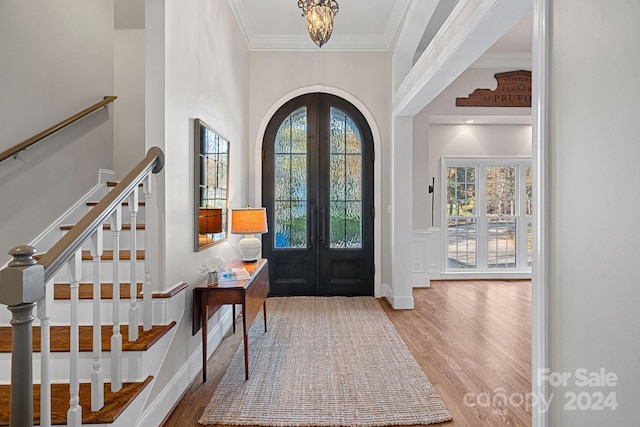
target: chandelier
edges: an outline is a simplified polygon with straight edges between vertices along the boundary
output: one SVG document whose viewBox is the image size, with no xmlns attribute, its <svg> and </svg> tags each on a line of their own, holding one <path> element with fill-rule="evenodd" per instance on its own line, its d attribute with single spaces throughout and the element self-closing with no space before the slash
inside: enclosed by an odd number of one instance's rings
<svg viewBox="0 0 640 427">
<path fill-rule="evenodd" d="M 332 33 L 334 16 L 338 13 L 339 7 L 336 0 L 298 0 L 298 7 L 302 9 L 302 16 L 307 18 L 308 30 L 310 36 L 312 40 L 318 47 L 322 47 L 329 39 Z"/>
</svg>

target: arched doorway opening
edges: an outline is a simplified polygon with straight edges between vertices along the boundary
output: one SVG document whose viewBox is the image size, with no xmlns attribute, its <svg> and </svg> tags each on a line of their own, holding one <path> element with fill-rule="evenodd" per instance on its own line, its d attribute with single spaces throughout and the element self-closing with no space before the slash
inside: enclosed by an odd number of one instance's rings
<svg viewBox="0 0 640 427">
<path fill-rule="evenodd" d="M 270 279 L 272 295 L 374 295 L 374 152 L 372 132 L 362 113 L 353 105 L 340 97 L 325 93 L 312 93 L 296 97 L 281 106 L 270 119 L 265 131 L 263 141 L 262 184 L 262 204 L 268 209 L 269 232 L 263 236 L 263 255 L 270 260 Z"/>
</svg>

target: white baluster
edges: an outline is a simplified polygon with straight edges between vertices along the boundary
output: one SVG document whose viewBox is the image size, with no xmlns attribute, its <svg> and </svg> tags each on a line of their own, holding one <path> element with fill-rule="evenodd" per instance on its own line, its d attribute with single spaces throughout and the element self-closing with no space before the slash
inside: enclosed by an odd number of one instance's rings
<svg viewBox="0 0 640 427">
<path fill-rule="evenodd" d="M 41 375 L 40 398 L 40 425 L 43 427 L 51 427 L 51 393 L 50 370 L 50 335 L 51 313 L 53 306 L 53 279 L 45 285 L 45 296 L 38 302 L 37 309 L 37 315 L 40 321 L 41 331 Z"/>
<path fill-rule="evenodd" d="M 113 236 L 113 281 L 112 300 L 113 330 L 111 340 L 111 392 L 118 392 L 122 387 L 122 363 L 121 359 L 122 353 L 122 336 L 120 332 L 120 318 L 119 314 L 120 302 L 120 276 L 119 272 L 120 244 L 120 233 L 122 229 L 122 211 L 120 206 L 118 206 L 111 217 L 110 229 Z"/>
<path fill-rule="evenodd" d="M 136 266 L 136 254 L 137 250 L 136 233 L 136 221 L 138 209 L 138 192 L 137 188 L 130 194 L 128 201 L 128 207 L 130 215 L 131 237 L 131 241 L 130 274 L 130 297 L 129 320 L 129 337 L 129 341 L 136 341 L 138 338 L 138 310 L 136 297 L 137 293 Z"/>
<path fill-rule="evenodd" d="M 70 384 L 69 388 L 70 398 L 70 406 L 67 412 L 67 423 L 69 427 L 80 427 L 82 423 L 82 408 L 79 403 L 79 374 L 78 376 L 79 347 L 78 299 L 79 300 L 78 292 L 79 282 L 81 280 L 82 262 L 81 250 L 78 250 L 69 261 L 68 265 L 68 269 L 70 280 Z"/>
<path fill-rule="evenodd" d="M 93 370 L 91 376 L 91 410 L 96 411 L 100 409 L 104 406 L 104 375 L 102 370 L 101 361 L 102 340 L 101 333 L 101 292 L 100 261 L 103 251 L 103 231 L 101 226 L 93 234 L 90 239 L 91 245 L 91 254 L 93 258 Z"/>
<path fill-rule="evenodd" d="M 143 323 L 143 328 L 146 332 L 152 329 L 152 301 L 151 278 L 151 268 L 150 266 L 151 258 L 150 254 L 151 250 L 151 232 L 151 211 L 150 207 L 151 193 L 151 175 L 147 175 L 144 181 L 143 188 L 145 199 L 145 259 L 144 263 L 145 267 L 145 280 L 143 286 L 143 314 L 144 318 Z"/>
</svg>

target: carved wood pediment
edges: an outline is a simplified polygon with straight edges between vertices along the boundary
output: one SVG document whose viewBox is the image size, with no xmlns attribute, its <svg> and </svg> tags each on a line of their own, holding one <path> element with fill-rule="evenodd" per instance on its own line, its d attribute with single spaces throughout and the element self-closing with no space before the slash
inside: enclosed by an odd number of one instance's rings
<svg viewBox="0 0 640 427">
<path fill-rule="evenodd" d="M 498 73 L 494 75 L 498 82 L 498 87 L 494 90 L 483 88 L 478 88 L 466 98 L 456 98 L 456 106 L 503 107 L 531 107 L 531 71 L 522 70 L 508 72 Z"/>
</svg>

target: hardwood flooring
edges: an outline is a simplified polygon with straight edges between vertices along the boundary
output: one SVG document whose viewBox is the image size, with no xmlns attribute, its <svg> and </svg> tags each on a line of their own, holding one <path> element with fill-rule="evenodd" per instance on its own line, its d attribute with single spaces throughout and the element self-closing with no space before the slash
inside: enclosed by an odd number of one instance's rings
<svg viewBox="0 0 640 427">
<path fill-rule="evenodd" d="M 531 390 L 531 281 L 432 281 L 432 288 L 414 289 L 415 310 L 393 310 L 386 300 L 381 301 L 383 307 L 411 352 L 448 408 L 453 418 L 451 422 L 440 424 L 444 427 L 475 426 L 531 426 L 531 410 L 524 402 Z"/>
<path fill-rule="evenodd" d="M 526 397 L 531 389 L 530 347 L 531 327 L 531 281 L 435 281 L 430 288 L 414 289 L 415 310 L 393 310 L 386 300 L 379 300 L 382 306 L 417 361 L 452 414 L 453 420 L 439 425 L 443 427 L 526 426 L 531 425 L 531 410 L 526 405 Z M 208 381 L 203 384 L 199 373 L 162 425 L 167 427 L 180 426 L 198 426 L 197 422 L 221 379 L 241 341 L 241 334 L 227 334 L 208 362 Z"/>
</svg>

